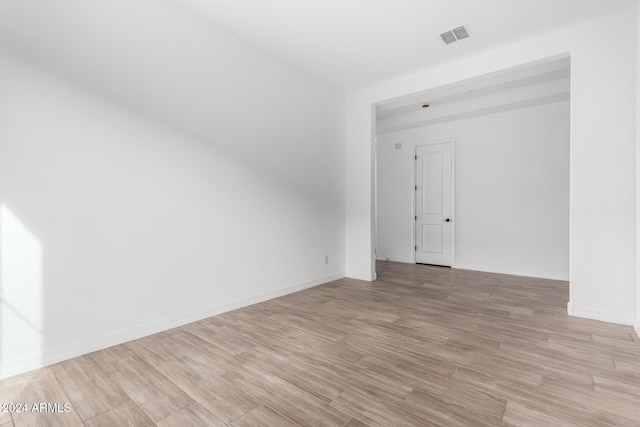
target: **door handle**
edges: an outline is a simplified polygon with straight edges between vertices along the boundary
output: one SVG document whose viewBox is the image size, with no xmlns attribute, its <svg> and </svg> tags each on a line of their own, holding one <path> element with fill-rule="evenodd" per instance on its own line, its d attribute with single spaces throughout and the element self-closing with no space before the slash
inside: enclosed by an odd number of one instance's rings
<svg viewBox="0 0 640 427">
<path fill-rule="evenodd" d="M 442 220 L 445 222 L 451 222 L 451 219 L 449 218 L 447 218 Z"/>
</svg>

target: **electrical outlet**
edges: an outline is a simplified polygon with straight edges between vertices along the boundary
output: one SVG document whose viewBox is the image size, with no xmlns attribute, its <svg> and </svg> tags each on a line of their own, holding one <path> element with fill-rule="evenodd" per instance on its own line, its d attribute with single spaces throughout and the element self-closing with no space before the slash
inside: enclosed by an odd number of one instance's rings
<svg viewBox="0 0 640 427">
<path fill-rule="evenodd" d="M 328 255 L 325 255 L 324 259 L 324 263 L 326 266 L 329 262 L 329 258 Z"/>
</svg>

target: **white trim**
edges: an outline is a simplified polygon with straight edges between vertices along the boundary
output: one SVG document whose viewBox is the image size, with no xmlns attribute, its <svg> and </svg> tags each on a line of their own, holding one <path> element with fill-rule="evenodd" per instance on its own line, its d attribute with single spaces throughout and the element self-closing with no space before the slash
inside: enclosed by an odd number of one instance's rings
<svg viewBox="0 0 640 427">
<path fill-rule="evenodd" d="M 379 261 L 387 261 L 404 263 L 415 264 L 415 260 L 410 257 L 397 256 L 389 255 L 380 255 L 380 253 L 377 257 L 378 262 Z"/>
<path fill-rule="evenodd" d="M 568 306 L 569 315 L 577 317 L 625 325 L 634 325 L 634 315 L 631 313 L 626 314 L 617 312 L 611 312 L 603 310 L 586 307 L 582 307 L 576 306 L 570 303 Z"/>
<path fill-rule="evenodd" d="M 377 124 L 376 117 L 376 106 L 372 104 L 370 106 L 371 129 L 370 129 L 372 138 L 373 137 L 370 149 L 371 158 L 370 165 L 372 175 L 371 186 L 372 184 L 370 207 L 372 215 L 371 218 L 370 230 L 371 234 L 371 242 L 373 246 L 370 251 L 371 258 L 371 275 L 371 281 L 377 280 L 376 261 L 378 241 L 378 216 L 377 209 L 378 205 L 377 196 L 378 196 L 377 189 L 377 139 L 376 128 Z"/>
<path fill-rule="evenodd" d="M 567 314 L 570 316 L 574 316 L 574 312 L 572 303 L 570 302 L 572 301 L 568 301 L 567 304 Z"/>
<path fill-rule="evenodd" d="M 6 378 L 76 357 L 174 328 L 206 318 L 296 292 L 344 278 L 345 273 L 338 273 L 297 284 L 257 294 L 252 296 L 174 316 L 158 321 L 151 322 L 113 333 L 74 344 L 60 347 L 37 354 L 13 360 L 3 361 L 0 365 L 0 379 Z"/>
<path fill-rule="evenodd" d="M 456 239 L 456 202 L 456 178 L 455 180 L 456 173 L 456 143 L 455 138 L 451 138 L 451 184 L 452 197 L 451 202 L 451 216 L 452 220 L 451 227 L 451 266 L 449 266 L 453 269 L 456 264 L 456 243 L 455 245 Z"/>
<path fill-rule="evenodd" d="M 359 272 L 349 271 L 351 272 L 347 272 L 346 277 L 348 278 L 365 281 L 375 281 L 377 278 L 377 273 L 369 273 Z"/>
<path fill-rule="evenodd" d="M 451 190 L 452 194 L 451 211 L 451 215 L 452 220 L 451 225 L 451 264 L 449 267 L 453 268 L 455 264 L 455 224 L 456 222 L 455 207 L 455 137 L 441 140 L 426 142 L 426 143 L 414 146 L 413 175 L 413 183 L 414 189 L 417 184 L 416 179 L 416 159 L 418 148 L 428 146 L 449 143 L 451 144 Z M 412 210 L 414 218 L 413 223 L 413 259 L 412 263 L 416 264 L 416 252 L 415 248 L 417 244 L 416 237 L 416 223 L 415 219 L 416 213 L 416 191 L 412 191 Z"/>
<path fill-rule="evenodd" d="M 640 338 L 640 319 L 639 322 L 638 320 L 634 326 L 635 331 L 638 337 Z"/>
<path fill-rule="evenodd" d="M 416 159 L 418 146 L 414 146 L 413 152 L 414 158 L 412 161 L 412 180 L 414 191 L 412 191 L 412 211 L 414 218 L 413 222 L 412 243 L 412 247 L 415 249 L 412 249 L 412 263 L 416 264 L 417 260 L 416 251 L 417 244 L 416 235 L 416 222 L 415 218 L 416 214 L 416 195 L 415 186 L 417 185 L 416 180 Z"/>
<path fill-rule="evenodd" d="M 473 265 L 464 264 L 462 265 L 455 265 L 454 269 L 473 271 L 477 271 L 496 274 L 500 274 L 533 278 L 549 280 L 564 281 L 568 282 L 570 278 L 542 274 L 518 271 L 504 271 L 488 270 L 485 268 L 478 267 L 474 267 Z"/>
</svg>

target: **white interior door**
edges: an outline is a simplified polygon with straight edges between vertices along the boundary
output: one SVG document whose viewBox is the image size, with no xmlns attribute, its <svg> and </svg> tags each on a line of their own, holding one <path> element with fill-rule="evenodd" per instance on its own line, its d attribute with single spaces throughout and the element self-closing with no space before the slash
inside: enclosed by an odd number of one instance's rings
<svg viewBox="0 0 640 427">
<path fill-rule="evenodd" d="M 416 147 L 415 166 L 415 239 L 416 263 L 421 263 L 448 266 L 452 266 L 453 236 L 453 158 L 452 141 Z"/>
</svg>

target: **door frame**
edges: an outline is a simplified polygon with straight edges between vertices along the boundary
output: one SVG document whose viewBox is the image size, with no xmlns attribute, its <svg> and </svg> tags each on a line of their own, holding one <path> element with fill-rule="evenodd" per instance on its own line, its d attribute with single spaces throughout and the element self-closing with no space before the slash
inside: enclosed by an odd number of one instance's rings
<svg viewBox="0 0 640 427">
<path fill-rule="evenodd" d="M 417 244 L 416 237 L 416 222 L 415 218 L 416 214 L 416 193 L 415 188 L 417 184 L 416 179 L 416 163 L 415 158 L 418 148 L 428 146 L 446 143 L 451 143 L 451 151 L 452 155 L 451 162 L 451 168 L 452 180 L 451 184 L 452 198 L 451 215 L 452 219 L 451 226 L 451 268 L 455 268 L 455 247 L 456 235 L 455 231 L 456 227 L 455 196 L 455 142 L 455 138 L 448 138 L 446 139 L 426 142 L 415 145 L 413 150 L 414 158 L 412 162 L 412 182 L 414 190 L 412 193 L 412 211 L 414 218 L 413 222 L 412 245 L 414 249 L 412 253 L 413 264 L 416 264 L 416 252 L 415 248 Z"/>
</svg>

